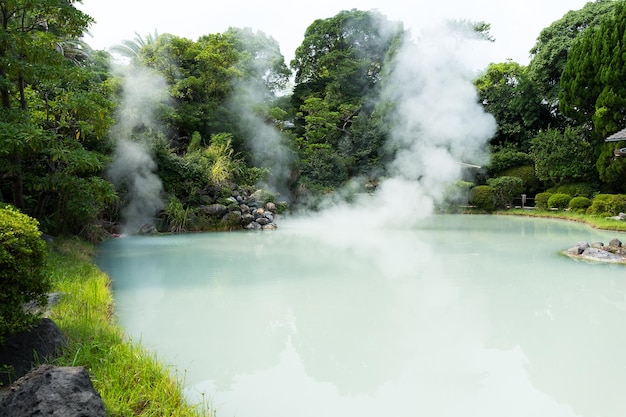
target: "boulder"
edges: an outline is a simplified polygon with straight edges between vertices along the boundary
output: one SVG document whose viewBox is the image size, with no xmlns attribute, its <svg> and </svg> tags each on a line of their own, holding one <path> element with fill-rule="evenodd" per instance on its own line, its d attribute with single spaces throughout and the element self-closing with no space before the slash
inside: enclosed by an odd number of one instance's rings
<svg viewBox="0 0 626 417">
<path fill-rule="evenodd" d="M 622 247 L 622 243 L 619 239 L 615 238 L 611 240 L 608 245 L 609 247 L 618 248 Z"/>
<path fill-rule="evenodd" d="M 228 208 L 224 205 L 220 204 L 211 204 L 213 205 L 203 206 L 199 209 L 205 214 L 211 216 L 222 216 L 228 212 Z"/>
<path fill-rule="evenodd" d="M 589 248 L 589 244 L 586 242 L 578 242 L 575 246 L 567 250 L 566 253 L 569 255 L 581 255 L 584 251 L 585 249 Z"/>
<path fill-rule="evenodd" d="M 38 363 L 49 361 L 57 357 L 61 350 L 66 344 L 65 337 L 53 321 L 47 318 L 43 318 L 37 326 L 30 330 L 21 332 L 7 337 L 4 343 L 0 348 L 0 365 L 4 365 L 8 367 L 9 372 L 4 372 L 0 373 L 0 385 L 6 385 L 25 375 Z"/>
<path fill-rule="evenodd" d="M 102 399 L 95 389 L 85 369 L 81 367 L 56 367 L 49 365 L 42 365 L 21 378 L 12 385 L 0 405 L 0 417 L 30 417 L 41 416 L 64 417 L 106 417 L 106 412 Z"/>
<path fill-rule="evenodd" d="M 251 222 L 244 227 L 248 230 L 261 230 L 262 226 L 257 222 L 255 221 L 253 221 Z"/>
<path fill-rule="evenodd" d="M 602 249 L 592 248 L 586 248 L 581 255 L 584 258 L 592 260 L 608 262 L 624 262 L 624 258 L 621 256 Z"/>
</svg>

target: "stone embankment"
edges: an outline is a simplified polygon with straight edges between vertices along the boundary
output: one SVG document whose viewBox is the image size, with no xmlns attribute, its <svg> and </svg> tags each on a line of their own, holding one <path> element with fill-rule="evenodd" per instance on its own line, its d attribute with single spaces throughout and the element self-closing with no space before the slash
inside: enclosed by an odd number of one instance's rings
<svg viewBox="0 0 626 417">
<path fill-rule="evenodd" d="M 606 245 L 602 242 L 594 242 L 590 244 L 587 242 L 579 242 L 573 247 L 563 252 L 570 257 L 601 262 L 622 263 L 626 263 L 626 247 L 624 247 L 619 239 L 613 239 Z"/>
<path fill-rule="evenodd" d="M 250 230 L 273 230 L 277 228 L 276 221 L 279 213 L 286 211 L 289 205 L 285 202 L 273 202 L 274 195 L 263 190 L 258 190 L 251 192 L 242 189 L 232 191 L 228 197 L 214 195 L 210 196 L 204 196 L 207 204 L 195 208 L 195 217 L 200 230 L 208 229 L 227 230 L 245 229 Z"/>
</svg>

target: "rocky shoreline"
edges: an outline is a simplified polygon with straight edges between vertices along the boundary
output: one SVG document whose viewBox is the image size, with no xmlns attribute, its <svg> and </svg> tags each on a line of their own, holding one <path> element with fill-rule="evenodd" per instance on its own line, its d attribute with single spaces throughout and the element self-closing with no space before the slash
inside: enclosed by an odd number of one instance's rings
<svg viewBox="0 0 626 417">
<path fill-rule="evenodd" d="M 595 242 L 591 243 L 585 242 L 579 242 L 574 246 L 564 251 L 566 255 L 576 259 L 581 259 L 590 261 L 616 263 L 622 263 L 626 264 L 626 248 L 618 238 L 613 239 L 606 245 L 602 242 Z"/>
</svg>

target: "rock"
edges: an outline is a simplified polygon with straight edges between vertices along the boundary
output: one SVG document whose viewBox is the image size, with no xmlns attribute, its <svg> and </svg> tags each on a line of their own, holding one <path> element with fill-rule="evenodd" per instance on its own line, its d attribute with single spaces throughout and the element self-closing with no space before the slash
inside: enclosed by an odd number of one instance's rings
<svg viewBox="0 0 626 417">
<path fill-rule="evenodd" d="M 610 247 L 617 248 L 622 247 L 622 243 L 619 239 L 615 238 L 611 240 L 608 245 Z"/>
<path fill-rule="evenodd" d="M 580 255 L 584 258 L 592 260 L 608 262 L 624 262 L 624 258 L 621 256 L 601 249 L 593 248 L 588 248 Z"/>
<path fill-rule="evenodd" d="M 604 243 L 602 242 L 594 242 L 590 244 L 592 245 L 587 245 L 593 248 L 600 249 L 602 249 L 604 247 Z"/>
<path fill-rule="evenodd" d="M 567 250 L 566 253 L 569 255 L 581 255 L 585 249 L 589 248 L 590 247 L 588 243 L 586 242 L 578 242 L 575 246 Z"/>
<path fill-rule="evenodd" d="M 244 213 L 241 218 L 241 221 L 242 225 L 246 226 L 247 225 L 254 221 L 254 216 L 251 215 L 253 214 L 248 213 Z"/>
<path fill-rule="evenodd" d="M 261 230 L 262 226 L 257 222 L 255 221 L 253 221 L 244 227 L 248 230 Z"/>
<path fill-rule="evenodd" d="M 262 228 L 264 230 L 273 230 L 277 229 L 277 228 L 276 224 L 272 223 L 268 223 L 270 224 L 263 225 Z"/>
<path fill-rule="evenodd" d="M 277 208 L 274 202 L 269 202 L 265 204 L 265 209 L 271 212 L 275 212 Z"/>
<path fill-rule="evenodd" d="M 42 365 L 20 379 L 14 383 L 0 405 L 0 417 L 33 417 L 37 416 L 68 417 L 106 417 L 106 412 L 102 399 L 95 389 L 85 369 L 81 367 L 56 367 L 49 365 Z"/>
<path fill-rule="evenodd" d="M 239 224 L 242 218 L 242 215 L 240 211 L 231 211 L 227 213 L 222 217 L 222 221 L 227 223 L 230 224 Z"/>
<path fill-rule="evenodd" d="M 265 217 L 260 217 L 256 219 L 255 218 L 255 223 L 256 222 L 262 226 L 264 226 L 271 223 L 270 220 Z"/>
<path fill-rule="evenodd" d="M 228 208 L 224 205 L 220 204 L 211 204 L 213 205 L 204 206 L 200 207 L 200 210 L 205 214 L 211 216 L 222 216 L 228 212 Z"/>
<path fill-rule="evenodd" d="M 28 331 L 21 332 L 7 337 L 4 344 L 0 348 L 0 364 L 9 366 L 10 372 L 0 372 L 0 383 L 6 385 L 27 374 L 35 364 L 55 359 L 62 348 L 66 345 L 66 341 L 65 337 L 53 321 L 45 317 L 36 327 Z"/>
</svg>

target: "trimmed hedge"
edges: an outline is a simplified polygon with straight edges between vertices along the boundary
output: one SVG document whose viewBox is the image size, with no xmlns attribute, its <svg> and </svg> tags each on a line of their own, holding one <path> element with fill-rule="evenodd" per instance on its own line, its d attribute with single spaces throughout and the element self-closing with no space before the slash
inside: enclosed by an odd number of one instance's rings
<svg viewBox="0 0 626 417">
<path fill-rule="evenodd" d="M 616 216 L 622 212 L 626 212 L 626 195 L 620 194 L 598 194 L 593 200 L 591 206 L 587 210 L 587 214 L 605 216 Z"/>
<path fill-rule="evenodd" d="M 547 204 L 549 208 L 564 210 L 564 209 L 568 208 L 570 201 L 573 198 L 569 194 L 561 193 L 556 193 L 549 197 Z"/>
<path fill-rule="evenodd" d="M 535 197 L 535 208 L 539 210 L 547 210 L 548 208 L 548 202 L 549 198 L 553 195 L 549 192 L 544 192 L 542 193 L 538 193 Z"/>
<path fill-rule="evenodd" d="M 591 206 L 592 202 L 589 198 L 581 196 L 577 196 L 572 198 L 569 203 L 569 209 L 573 211 L 584 213 L 585 213 L 587 209 Z"/>
<path fill-rule="evenodd" d="M 23 304 L 34 301 L 41 305 L 46 305 L 47 295 L 51 287 L 50 277 L 45 269 L 45 264 L 48 252 L 45 243 L 41 238 L 37 221 L 12 207 L 0 207 L 0 344 L 6 336 L 29 328 L 39 317 L 23 310 Z"/>
<path fill-rule="evenodd" d="M 470 203 L 478 209 L 483 210 L 490 212 L 494 211 L 496 207 L 495 202 L 495 195 L 494 190 L 492 187 L 485 185 L 481 185 L 475 187 L 471 189 L 470 196 Z"/>
</svg>

